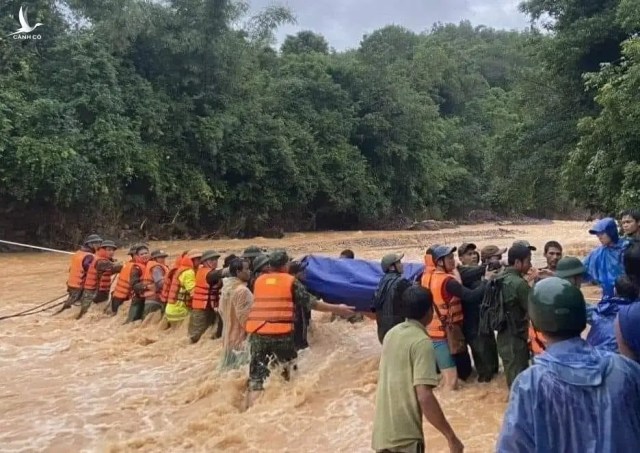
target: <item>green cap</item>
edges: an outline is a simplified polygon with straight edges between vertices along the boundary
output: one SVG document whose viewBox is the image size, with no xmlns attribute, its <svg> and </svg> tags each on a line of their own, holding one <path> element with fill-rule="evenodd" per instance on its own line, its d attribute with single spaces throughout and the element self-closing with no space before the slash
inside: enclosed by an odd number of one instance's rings
<svg viewBox="0 0 640 453">
<path fill-rule="evenodd" d="M 85 245 L 93 243 L 98 243 L 102 242 L 102 238 L 98 235 L 96 234 L 92 234 L 88 236 L 87 236 L 83 244 Z"/>
<path fill-rule="evenodd" d="M 203 262 L 207 260 L 213 260 L 218 259 L 221 255 L 215 251 L 211 250 L 204 251 L 201 257 L 201 261 Z"/>
<path fill-rule="evenodd" d="M 498 246 L 494 245 L 489 245 L 484 247 L 481 250 L 481 256 L 483 260 L 486 260 L 492 257 L 497 256 L 501 256 L 508 251 L 507 250 L 506 248 L 499 248 Z"/>
<path fill-rule="evenodd" d="M 582 263 L 578 258 L 574 257 L 564 257 L 558 261 L 556 269 L 556 276 L 564 279 L 581 275 L 586 271 Z"/>
<path fill-rule="evenodd" d="M 518 246 L 525 247 L 532 251 L 536 251 L 538 249 L 537 248 L 531 245 L 528 241 L 524 240 L 518 240 L 513 242 L 512 247 L 516 247 Z"/>
<path fill-rule="evenodd" d="M 404 256 L 404 254 L 400 253 L 391 253 L 393 254 L 388 254 L 383 257 L 381 261 L 381 267 L 384 273 L 388 272 L 389 268 L 393 265 L 401 261 Z"/>
<path fill-rule="evenodd" d="M 256 257 L 255 258 L 253 262 L 253 272 L 257 272 L 261 271 L 264 267 L 268 265 L 270 261 L 270 256 L 265 254 L 261 254 Z"/>
<path fill-rule="evenodd" d="M 244 258 L 254 258 L 263 253 L 263 252 L 259 247 L 255 246 L 248 246 L 244 251 L 241 257 Z"/>
<path fill-rule="evenodd" d="M 103 240 L 100 246 L 100 248 L 113 248 L 114 250 L 118 248 L 114 241 L 110 240 Z"/>
<path fill-rule="evenodd" d="M 270 266 L 274 268 L 278 268 L 286 265 L 290 260 L 290 259 L 285 249 L 277 249 L 269 254 L 269 262 Z"/>
<path fill-rule="evenodd" d="M 154 259 L 161 258 L 165 258 L 169 256 L 165 251 L 161 250 L 155 250 L 151 252 L 151 258 Z"/>
<path fill-rule="evenodd" d="M 551 277 L 540 281 L 533 287 L 528 305 L 528 312 L 534 327 L 539 331 L 552 333 L 566 331 L 580 333 L 586 326 L 586 308 L 584 296 L 581 291 L 566 280 L 556 277 Z"/>
</svg>

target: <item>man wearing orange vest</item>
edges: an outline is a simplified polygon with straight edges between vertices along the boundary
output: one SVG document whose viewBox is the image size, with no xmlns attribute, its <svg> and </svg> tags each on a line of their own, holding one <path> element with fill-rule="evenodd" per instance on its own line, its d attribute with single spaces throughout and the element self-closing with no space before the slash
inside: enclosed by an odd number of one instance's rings
<svg viewBox="0 0 640 453">
<path fill-rule="evenodd" d="M 478 296 L 484 292 L 486 286 L 485 282 L 473 290 L 466 289 L 453 273 L 456 268 L 454 253 L 458 248 L 447 246 L 437 246 L 432 248 L 432 254 L 436 267 L 428 282 L 428 288 L 433 295 L 435 315 L 427 327 L 427 332 L 433 341 L 437 364 L 442 373 L 446 390 L 455 390 L 457 386 L 457 369 L 454 355 L 465 353 L 466 343 L 461 351 L 451 351 L 448 336 L 456 332 L 462 337 L 463 317 L 462 300 L 478 300 Z M 488 272 L 484 275 L 487 280 L 495 278 L 494 273 Z"/>
<path fill-rule="evenodd" d="M 164 307 L 161 301 L 161 294 L 165 277 L 168 272 L 168 268 L 166 264 L 167 253 L 162 250 L 155 250 L 151 252 L 151 257 L 145 268 L 142 281 L 144 288 L 143 296 L 145 301 L 144 306 L 143 320 L 151 313 L 158 311 L 162 312 Z"/>
<path fill-rule="evenodd" d="M 116 281 L 115 288 L 111 295 L 111 307 L 110 314 L 115 315 L 122 304 L 130 297 L 130 293 L 127 288 L 127 282 L 129 281 L 131 269 L 134 264 L 135 250 L 138 244 L 134 244 L 129 249 L 127 254 L 130 258 L 130 260 L 124 263 L 123 267 L 118 276 Z"/>
<path fill-rule="evenodd" d="M 186 255 L 181 258 L 179 266 L 172 277 L 170 287 L 167 298 L 167 304 L 165 308 L 165 318 L 169 325 L 176 325 L 182 322 L 189 314 L 196 285 L 196 270 L 199 266 L 203 253 L 198 250 L 191 250 Z"/>
<path fill-rule="evenodd" d="M 76 318 L 80 320 L 89 309 L 92 303 L 105 302 L 104 294 L 108 295 L 111 285 L 111 277 L 122 269 L 122 263 L 116 263 L 113 257 L 117 246 L 113 241 L 104 240 L 96 253 L 96 257 L 92 262 L 89 268 L 84 284 L 84 288 L 81 300 L 81 309 Z"/>
<path fill-rule="evenodd" d="M 201 264 L 196 273 L 195 288 L 193 294 L 189 324 L 188 329 L 188 334 L 192 343 L 197 343 L 208 327 L 215 324 L 216 328 L 213 333 L 212 338 L 219 338 L 222 331 L 222 323 L 218 311 L 220 291 L 222 286 L 222 270 L 216 270 L 218 265 L 218 261 L 220 254 L 212 250 L 208 250 L 203 253 L 201 259 Z"/>
<path fill-rule="evenodd" d="M 131 268 L 129 284 L 131 299 L 131 303 L 126 323 L 128 323 L 143 319 L 144 309 L 145 306 L 144 293 L 146 289 L 143 282 L 143 278 L 147 263 L 150 257 L 149 249 L 146 244 L 139 244 L 135 249 L 135 253 L 133 260 L 136 265 Z"/>
<path fill-rule="evenodd" d="M 85 240 L 81 248 L 75 252 L 71 259 L 67 284 L 68 297 L 61 308 L 58 313 L 70 307 L 81 298 L 87 273 L 94 258 L 94 255 L 103 240 L 97 234 L 91 234 Z"/>
<path fill-rule="evenodd" d="M 284 366 L 283 375 L 285 379 L 289 380 L 289 367 L 297 355 L 293 339 L 295 306 L 300 304 L 308 309 L 334 313 L 343 316 L 354 315 L 354 308 L 344 305 L 331 305 L 314 298 L 296 278 L 288 273 L 289 258 L 285 250 L 276 250 L 270 254 L 269 260 L 271 271 L 260 276 L 255 283 L 253 304 L 249 313 L 245 327 L 251 348 L 248 406 L 251 406 L 262 390 L 264 381 L 270 375 L 269 366 L 270 362 L 275 362 Z"/>
</svg>

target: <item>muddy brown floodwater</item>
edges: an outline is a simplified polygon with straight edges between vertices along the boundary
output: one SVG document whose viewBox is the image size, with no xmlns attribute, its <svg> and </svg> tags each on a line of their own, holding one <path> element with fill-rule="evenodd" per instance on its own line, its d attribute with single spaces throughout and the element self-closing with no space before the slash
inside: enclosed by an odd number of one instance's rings
<svg viewBox="0 0 640 453">
<path fill-rule="evenodd" d="M 267 384 L 264 398 L 247 412 L 242 411 L 247 368 L 219 376 L 220 342 L 203 338 L 196 346 L 188 343 L 185 327 L 174 331 L 160 331 L 154 319 L 143 324 L 123 325 L 128 306 L 115 318 L 107 318 L 97 305 L 80 321 L 73 320 L 77 307 L 54 318 L 48 313 L 0 321 L 0 451 L 178 452 L 182 451 L 293 452 L 369 452 L 380 347 L 372 320 L 353 325 L 342 321 L 330 322 L 329 315 L 314 313 L 309 349 L 301 353 L 297 373 L 289 384 L 274 376 Z M 587 232 L 588 225 L 580 222 L 556 222 L 552 224 L 525 226 L 469 226 L 437 232 L 368 232 L 292 234 L 283 239 L 160 242 L 151 245 L 167 249 L 174 256 L 186 248 L 211 248 L 235 254 L 251 243 L 267 247 L 286 247 L 297 257 L 310 252 L 337 255 L 343 248 L 352 248 L 360 258 L 379 259 L 385 252 L 399 250 L 406 252 L 406 260 L 420 261 L 428 243 L 460 244 L 464 240 L 486 245 L 508 246 L 516 238 L 525 238 L 538 247 L 535 264 L 542 264 L 542 245 L 553 238 L 564 244 L 566 254 L 583 255 L 597 243 Z M 64 294 L 68 256 L 46 253 L 0 255 L 0 314 L 13 313 Z M 446 415 L 469 452 L 493 451 L 508 397 L 503 375 L 490 384 L 466 383 L 459 392 L 438 395 Z M 425 424 L 428 452 L 446 451 L 446 441 L 431 427 Z M 125 251 L 119 250 L 116 257 L 123 260 Z"/>
</svg>

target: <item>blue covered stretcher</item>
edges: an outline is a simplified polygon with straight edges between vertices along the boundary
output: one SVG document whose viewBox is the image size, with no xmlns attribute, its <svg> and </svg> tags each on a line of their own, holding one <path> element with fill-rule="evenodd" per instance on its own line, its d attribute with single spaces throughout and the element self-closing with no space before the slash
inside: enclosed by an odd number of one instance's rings
<svg viewBox="0 0 640 453">
<path fill-rule="evenodd" d="M 342 259 L 310 255 L 302 259 L 302 264 L 306 266 L 304 282 L 308 290 L 317 297 L 322 298 L 325 302 L 336 304 L 341 303 L 356 307 L 356 311 L 369 312 L 375 291 L 383 275 L 379 261 L 369 261 L 353 259 Z M 422 273 L 424 269 L 424 264 L 418 263 L 405 263 L 403 276 L 411 281 L 416 280 Z"/>
</svg>

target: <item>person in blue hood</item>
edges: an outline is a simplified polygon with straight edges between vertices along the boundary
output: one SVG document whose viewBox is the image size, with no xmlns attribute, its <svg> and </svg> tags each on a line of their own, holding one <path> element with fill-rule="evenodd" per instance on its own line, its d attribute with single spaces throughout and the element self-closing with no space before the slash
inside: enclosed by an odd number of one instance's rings
<svg viewBox="0 0 640 453">
<path fill-rule="evenodd" d="M 603 349 L 614 352 L 619 352 L 615 334 L 614 323 L 617 315 L 621 308 L 630 304 L 640 302 L 639 295 L 640 289 L 625 274 L 616 279 L 615 288 L 616 295 L 612 297 L 606 296 L 595 306 L 587 306 L 587 321 L 591 328 L 586 339 L 589 344 L 596 348 Z"/>
<path fill-rule="evenodd" d="M 586 312 L 584 296 L 578 289 L 565 280 L 554 276 L 540 281 L 533 289 L 528 309 L 534 327 L 543 334 L 547 342 L 547 350 L 536 358 L 534 365 L 518 375 L 512 387 L 511 396 L 496 449 L 498 453 L 552 452 L 609 453 L 635 451 L 640 441 L 640 364 L 620 355 L 591 347 L 579 336 L 586 325 Z"/>
<path fill-rule="evenodd" d="M 622 256 L 628 241 L 620 239 L 616 222 L 613 218 L 605 218 L 598 221 L 588 233 L 596 235 L 600 241 L 601 245 L 591 251 L 584 261 L 585 273 L 585 281 L 596 283 L 602 287 L 603 296 L 614 296 L 614 287 L 616 278 L 624 273 Z"/>
</svg>

